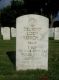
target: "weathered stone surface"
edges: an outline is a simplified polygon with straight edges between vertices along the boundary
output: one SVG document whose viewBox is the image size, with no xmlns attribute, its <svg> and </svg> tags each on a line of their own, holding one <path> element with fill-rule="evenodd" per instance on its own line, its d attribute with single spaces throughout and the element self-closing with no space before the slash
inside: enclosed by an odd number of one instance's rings
<svg viewBox="0 0 59 80">
<path fill-rule="evenodd" d="M 3 40 L 10 40 L 10 28 L 8 27 L 4 27 L 2 30 Z"/>
<path fill-rule="evenodd" d="M 54 38 L 55 40 L 59 40 L 59 27 L 56 27 L 55 30 L 55 34 Z"/>
<path fill-rule="evenodd" d="M 17 18 L 16 23 L 17 32 L 16 43 L 16 70 L 20 70 L 35 69 L 43 69 L 48 70 L 48 30 L 49 22 L 48 18 L 47 18 L 43 16 L 31 14 L 29 15 L 25 15 Z"/>
<path fill-rule="evenodd" d="M 54 32 L 55 34 L 54 28 L 49 28 L 49 37 L 54 37 Z"/>
<path fill-rule="evenodd" d="M 12 26 L 11 31 L 11 37 L 16 37 L 16 28 L 13 28 Z"/>
</svg>

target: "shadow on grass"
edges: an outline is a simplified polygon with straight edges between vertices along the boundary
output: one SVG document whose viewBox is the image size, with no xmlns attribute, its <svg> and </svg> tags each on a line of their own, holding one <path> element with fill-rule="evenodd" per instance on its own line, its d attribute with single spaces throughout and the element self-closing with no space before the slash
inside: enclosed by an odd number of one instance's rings
<svg viewBox="0 0 59 80">
<path fill-rule="evenodd" d="M 9 51 L 11 52 L 7 52 L 7 54 L 10 60 L 13 64 L 16 69 L 16 51 Z"/>
<path fill-rule="evenodd" d="M 54 40 L 54 37 L 49 37 L 49 40 Z"/>
</svg>

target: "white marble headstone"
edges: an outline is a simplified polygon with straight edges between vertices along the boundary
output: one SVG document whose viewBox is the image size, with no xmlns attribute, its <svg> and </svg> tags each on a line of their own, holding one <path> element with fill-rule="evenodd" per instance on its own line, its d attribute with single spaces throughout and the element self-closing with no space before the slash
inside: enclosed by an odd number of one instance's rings
<svg viewBox="0 0 59 80">
<path fill-rule="evenodd" d="M 56 27 L 55 30 L 55 34 L 54 38 L 55 40 L 59 40 L 59 27 Z"/>
<path fill-rule="evenodd" d="M 43 16 L 32 14 L 28 14 L 30 15 L 25 15 L 17 18 L 16 21 L 17 34 L 16 41 L 16 70 L 20 70 L 35 69 L 43 69 L 48 70 L 48 30 L 49 22 L 48 18 L 47 18 Z"/>
<path fill-rule="evenodd" d="M 49 28 L 49 37 L 54 37 L 54 28 Z"/>
<path fill-rule="evenodd" d="M 1 27 L 1 35 L 3 35 L 3 33 L 4 27 Z"/>
<path fill-rule="evenodd" d="M 16 37 L 16 28 L 13 28 L 12 26 L 11 31 L 11 37 Z"/>
<path fill-rule="evenodd" d="M 8 27 L 4 27 L 3 30 L 3 40 L 10 40 L 10 28 Z"/>
</svg>

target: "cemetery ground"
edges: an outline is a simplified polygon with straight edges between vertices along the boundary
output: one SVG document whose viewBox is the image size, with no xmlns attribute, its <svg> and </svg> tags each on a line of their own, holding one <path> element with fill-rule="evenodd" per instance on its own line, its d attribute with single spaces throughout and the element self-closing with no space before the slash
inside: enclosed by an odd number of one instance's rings
<svg viewBox="0 0 59 80">
<path fill-rule="evenodd" d="M 2 40 L 1 38 L 0 43 L 0 80 L 55 80 L 59 80 L 59 73 L 58 75 L 59 71 L 59 41 L 51 39 L 49 39 L 49 57 L 48 55 L 49 59 L 49 65 L 48 69 L 50 69 L 48 71 L 42 70 L 36 69 L 38 70 L 31 70 L 23 71 L 19 71 L 17 72 L 14 65 L 10 60 L 8 57 L 8 55 L 6 53 L 9 51 L 15 51 L 16 49 L 16 40 L 17 39 L 13 38 L 10 40 Z M 48 75 L 48 79 L 47 78 Z"/>
</svg>

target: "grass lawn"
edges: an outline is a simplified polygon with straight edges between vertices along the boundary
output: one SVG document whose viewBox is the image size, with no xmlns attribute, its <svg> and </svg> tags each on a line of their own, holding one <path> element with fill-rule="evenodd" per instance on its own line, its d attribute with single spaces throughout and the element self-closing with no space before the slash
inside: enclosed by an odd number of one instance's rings
<svg viewBox="0 0 59 80">
<path fill-rule="evenodd" d="M 48 72 L 49 80 L 59 80 L 59 41 L 55 40 L 57 41 L 53 40 L 49 40 L 49 71 Z"/>
<path fill-rule="evenodd" d="M 40 70 L 36 69 L 38 70 L 34 70 L 20 71 L 16 72 L 18 71 L 16 71 L 14 66 L 12 62 L 10 60 L 6 54 L 8 51 L 15 51 L 16 49 L 16 45 L 15 41 L 16 43 L 15 39 L 11 39 L 10 41 L 6 41 L 0 40 L 0 80 L 43 80 L 41 79 L 44 78 L 46 79 L 43 79 L 44 80 L 48 79 L 44 77 L 48 77 L 47 76 L 49 77 L 48 80 L 59 80 L 59 73 L 58 75 L 59 71 L 58 67 L 59 69 L 59 41 L 54 41 L 53 39 L 49 40 L 49 70 L 48 71 Z"/>
</svg>

